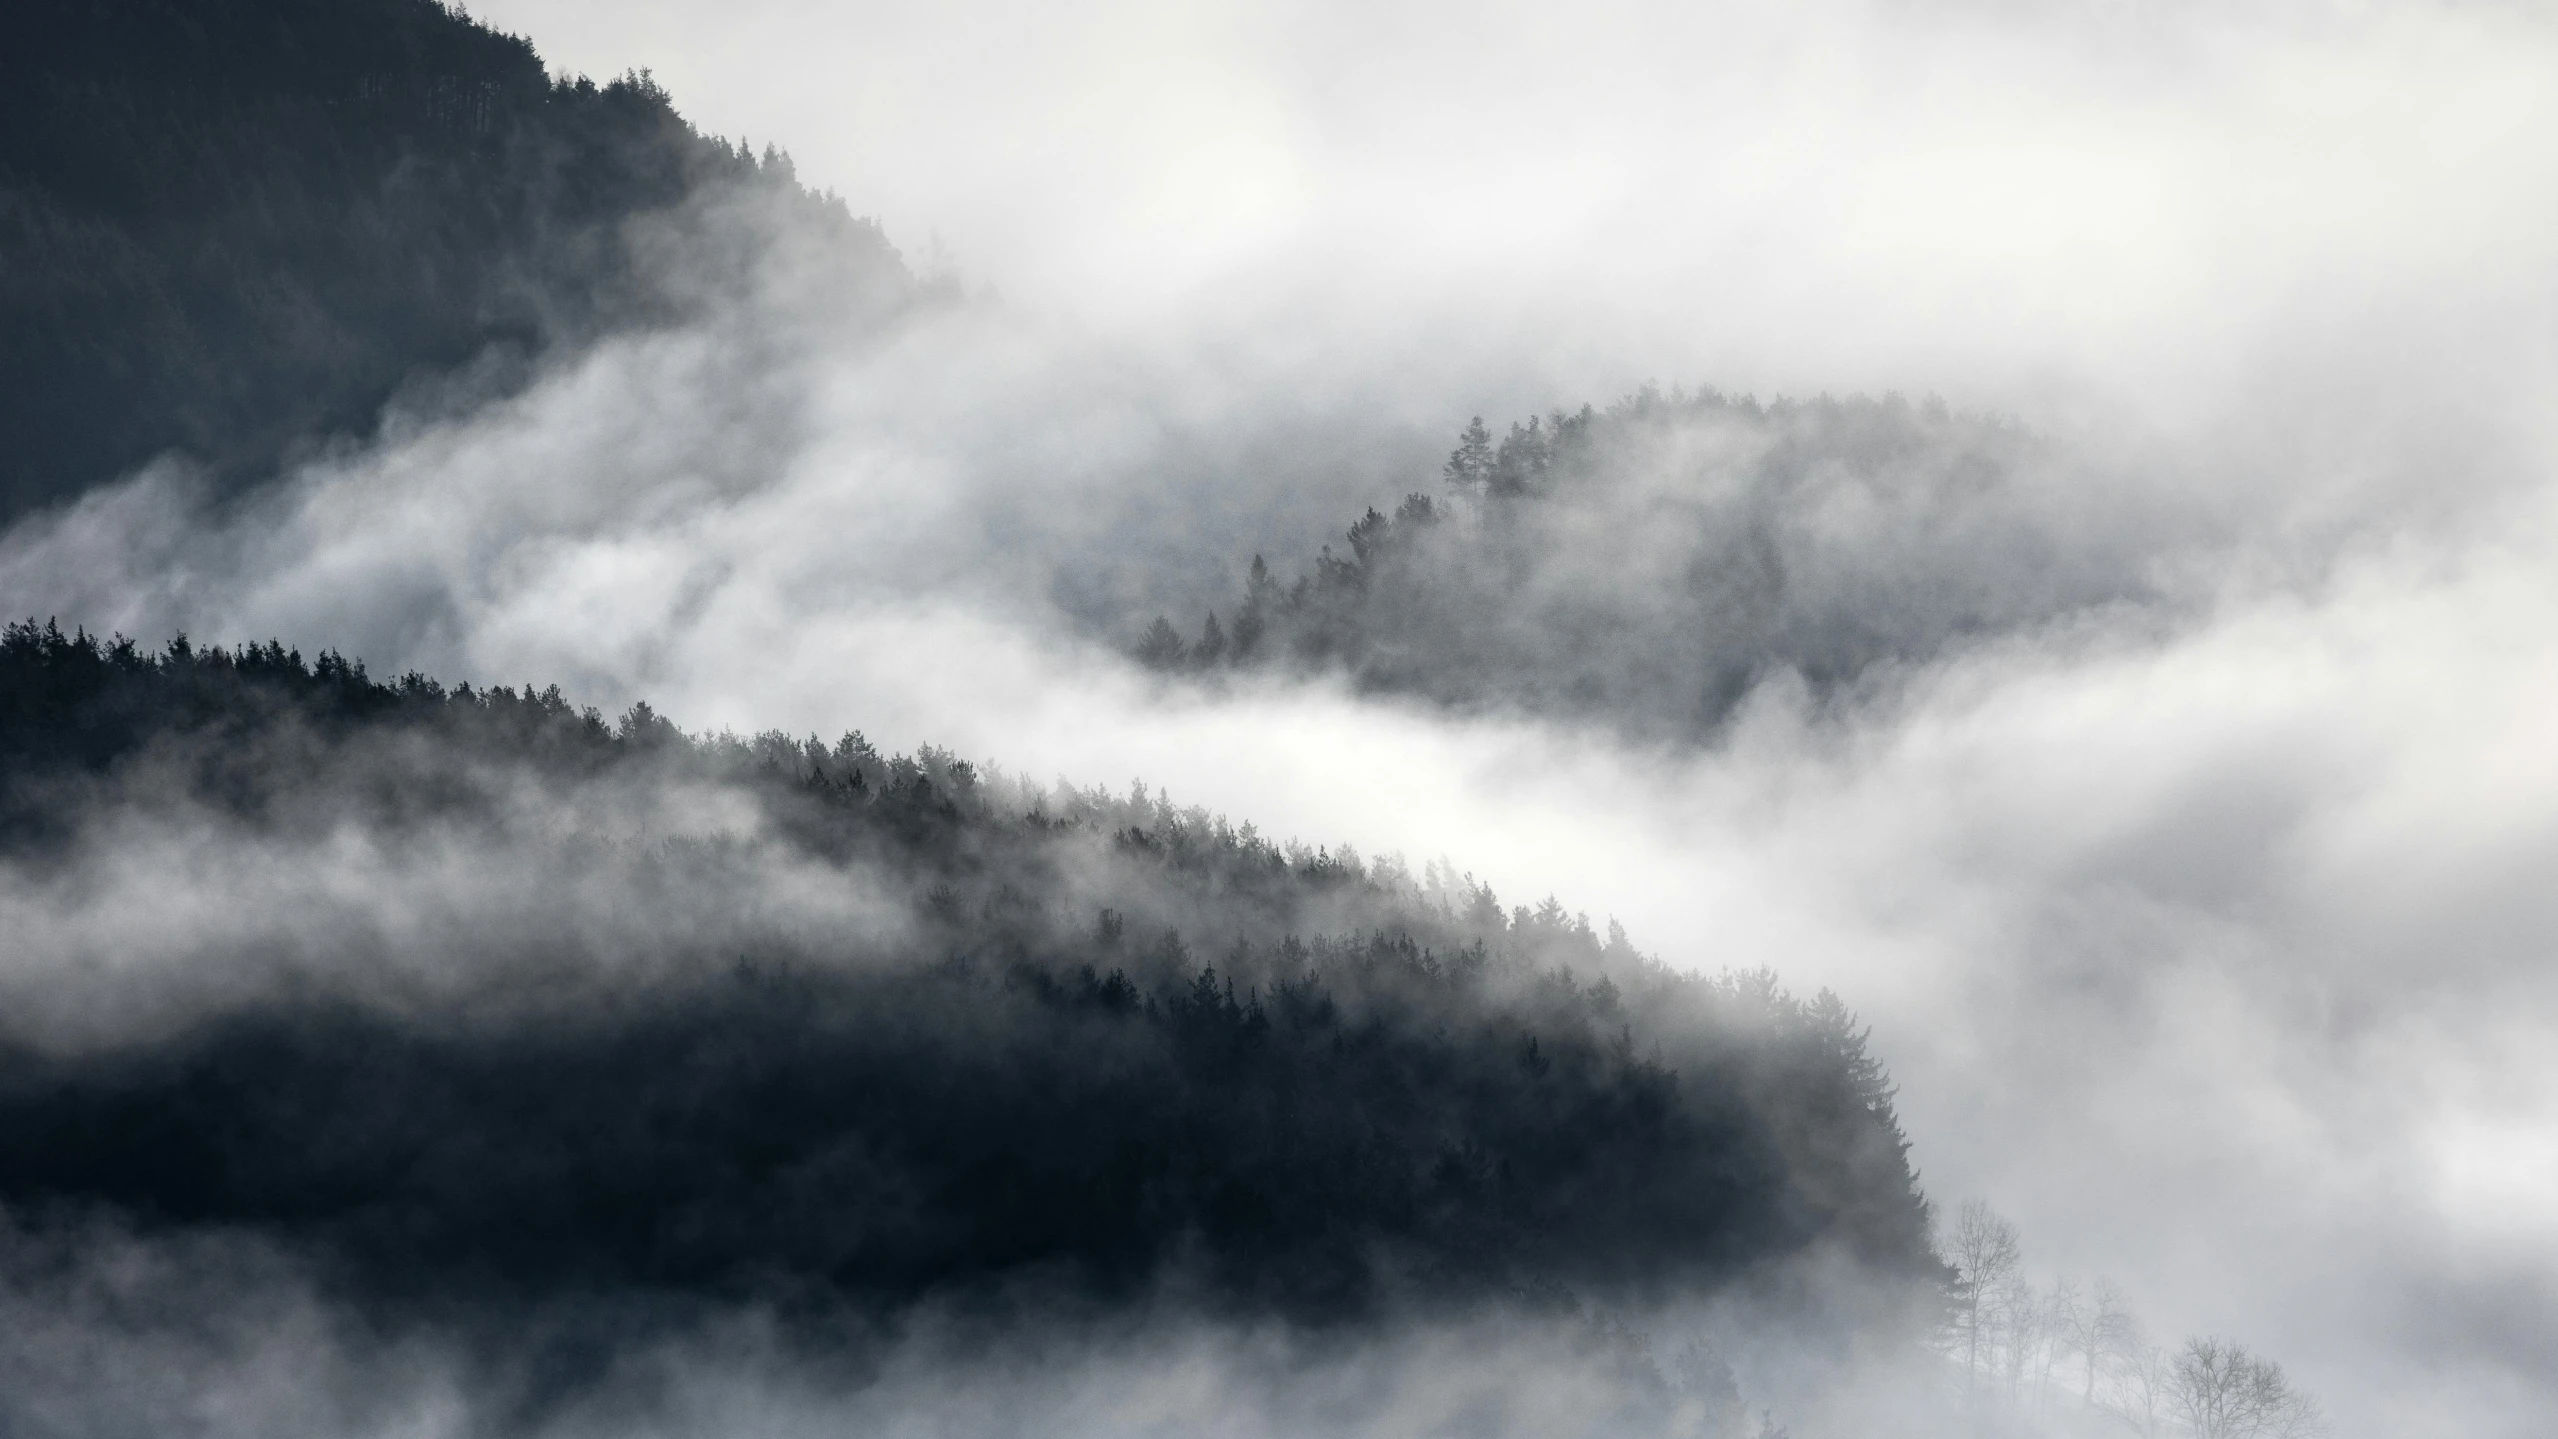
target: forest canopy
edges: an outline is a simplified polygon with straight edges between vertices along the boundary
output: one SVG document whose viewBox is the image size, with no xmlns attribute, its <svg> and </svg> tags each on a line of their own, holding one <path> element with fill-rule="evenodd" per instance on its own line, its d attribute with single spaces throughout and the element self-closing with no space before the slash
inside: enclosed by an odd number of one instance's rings
<svg viewBox="0 0 2558 1439">
<path fill-rule="evenodd" d="M 1961 648 L 2157 595 L 2138 553 L 2074 484 L 2052 447 L 2013 425 L 1895 396 L 1792 401 L 1646 389 L 1610 407 L 1528 417 L 1497 439 L 1478 417 L 1459 436 L 1433 491 L 1412 493 L 1390 514 L 1371 508 L 1298 577 L 1280 578 L 1256 555 L 1239 594 L 1191 633 L 1160 616 L 1135 643 L 1137 658 L 1164 673 L 1340 673 L 1368 692 L 1406 695 L 1469 712 L 1507 709 L 1599 723 L 1653 739 L 1710 736 L 1753 690 L 1774 680 L 1797 684 L 1819 705 L 1850 697 Z"/>
<path fill-rule="evenodd" d="M 602 1292 L 869 1315 L 961 1294 L 1118 1305 L 1176 1286 L 1218 1311 L 1320 1324 L 1510 1296 L 1639 1303 L 1705 1293 L 1815 1251 L 1838 1256 L 1904 1302 L 1885 1329 L 1915 1343 L 1943 1278 L 1882 1067 L 1837 997 L 1791 998 L 1764 969 L 1677 973 L 1553 902 L 1507 910 L 1471 880 L 1272 841 L 1159 796 L 1031 786 L 934 749 L 884 756 L 862 738 L 689 737 L 641 704 L 612 722 L 548 689 L 452 687 L 270 645 L 142 648 L 24 622 L 0 635 L 0 812 L 13 867 L 71 878 L 106 836 L 180 832 L 224 854 L 327 868 L 359 834 L 413 877 L 471 862 L 427 930 L 380 924 L 363 906 L 416 903 L 402 894 L 251 910 L 119 961 L 142 989 L 51 1024 L 79 971 L 16 970 L 0 1039 L 0 1200 L 21 1214 L 97 1205 L 151 1231 L 248 1230 L 305 1255 L 353 1296 L 389 1306 Z"/>
</svg>

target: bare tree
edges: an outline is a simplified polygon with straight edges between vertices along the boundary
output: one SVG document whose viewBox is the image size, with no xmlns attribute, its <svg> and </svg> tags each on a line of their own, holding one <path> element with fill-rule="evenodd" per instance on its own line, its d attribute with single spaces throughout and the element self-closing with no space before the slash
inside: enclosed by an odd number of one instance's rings
<svg viewBox="0 0 2558 1439">
<path fill-rule="evenodd" d="M 1998 1286 L 1993 1297 L 1999 1360 L 2006 1395 L 2011 1403 L 2020 1403 L 2026 1398 L 2025 1385 L 2043 1341 L 2044 1320 L 2041 1298 L 2031 1284 L 2021 1276 L 2013 1276 Z"/>
<path fill-rule="evenodd" d="M 2071 1351 L 2088 1305 L 2074 1283 L 2062 1278 L 2054 1282 L 2038 1301 L 2038 1344 L 2035 1355 L 2034 1403 L 2039 1411 L 2049 1409 L 2052 1372 L 2062 1355 Z"/>
<path fill-rule="evenodd" d="M 2081 1403 L 2090 1408 L 2096 1407 L 2099 1378 L 2108 1364 L 2132 1352 L 2138 1345 L 2139 1327 L 2120 1291 L 2109 1281 L 2099 1280 L 2084 1298 L 2072 1294 L 2067 1307 L 2056 1307 L 2055 1317 L 2061 1330 L 2056 1349 L 2076 1357 L 2081 1363 Z"/>
<path fill-rule="evenodd" d="M 1967 1398 L 1977 1404 L 1979 1377 L 1988 1339 L 1987 1323 L 1995 1321 L 1995 1301 L 2021 1267 L 2022 1253 L 2016 1227 L 1975 1198 L 1960 1206 L 1947 1237 L 1947 1258 L 1957 1271 L 1953 1290 L 1957 1343 L 1964 1357 Z"/>
<path fill-rule="evenodd" d="M 1963 1364 L 1965 1402 L 1977 1423 L 1984 1419 L 1983 1374 L 1993 1380 L 1992 1404 L 2003 1391 L 2011 1420 L 2054 1420 L 2054 1375 L 2068 1358 L 2079 1360 L 2075 1386 L 2084 1416 L 2109 1415 L 2141 1439 L 2315 1439 L 2326 1431 L 2316 1400 L 2292 1385 L 2280 1365 L 2228 1340 L 2197 1338 L 2170 1352 L 2148 1344 L 2118 1288 L 2101 1281 L 2085 1293 L 2066 1280 L 2039 1291 L 2024 1273 L 2017 1229 L 1978 1199 L 1957 1209 L 1941 1245 L 1956 1274 L 1948 1295 L 1948 1346 Z"/>
<path fill-rule="evenodd" d="M 2291 1385 L 2278 1363 L 2255 1355 L 2235 1343 L 2213 1338 L 2189 1340 L 2170 1362 L 2168 1393 L 2168 1410 L 2195 1439 L 2307 1439 L 2324 1431 L 2323 1421 L 2314 1400 Z"/>
<path fill-rule="evenodd" d="M 2104 1407 L 2142 1439 L 2153 1439 L 2166 1432 L 2170 1418 L 2173 1363 L 2169 1355 L 2154 1345 L 2133 1345 L 2122 1355 L 2121 1382 Z"/>
</svg>

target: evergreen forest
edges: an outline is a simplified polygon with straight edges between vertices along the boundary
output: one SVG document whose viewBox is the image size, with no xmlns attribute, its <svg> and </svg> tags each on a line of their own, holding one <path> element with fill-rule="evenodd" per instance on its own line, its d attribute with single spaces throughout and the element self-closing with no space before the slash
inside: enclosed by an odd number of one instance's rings
<svg viewBox="0 0 2558 1439">
<path fill-rule="evenodd" d="M 736 212 L 777 214 L 822 236 L 847 285 L 892 304 L 907 282 L 883 235 L 836 199 L 800 187 L 787 157 L 697 134 L 649 76 L 552 78 L 527 40 L 494 32 L 435 0 L 21 0 L 0 13 L 0 437 L 0 519 L 76 496 L 162 455 L 179 455 L 234 493 L 330 439 L 368 436 L 385 402 L 468 367 L 465 388 L 505 387 L 541 357 L 616 330 L 679 320 L 724 267 L 751 264 Z"/>
<path fill-rule="evenodd" d="M 1864 1276 L 1853 1305 L 1821 1321 L 1918 1343 L 1945 1281 L 1882 1066 L 1837 996 L 1795 997 L 1744 957 L 1718 976 L 1674 972 L 1553 901 L 1508 908 L 1468 878 L 1277 841 L 1158 795 L 1033 786 L 935 749 L 884 756 L 861 737 L 688 736 L 641 704 L 612 721 L 547 689 L 455 686 L 268 645 L 141 647 L 22 621 L 0 635 L 0 845 L 39 876 L 149 831 L 235 864 L 328 870 L 356 843 L 416 872 L 476 854 L 436 930 L 408 935 L 327 912 L 260 915 L 242 935 L 173 935 L 120 962 L 199 969 L 139 978 L 133 1013 L 55 1027 L 30 1003 L 0 1033 L 0 1203 L 19 1216 L 111 1215 L 146 1236 L 247 1232 L 279 1246 L 382 1321 L 613 1298 L 664 1317 L 750 1301 L 826 1332 L 889 1321 L 921 1302 L 1106 1311 L 1182 1294 L 1212 1313 L 1351 1327 L 1491 1303 L 1615 1313 L 1751 1280 L 1815 1252 Z M 728 817 L 710 831 L 651 833 L 660 800 Z M 521 914 L 493 868 L 547 895 Z"/>
<path fill-rule="evenodd" d="M 2160 597 L 2142 559 L 2095 517 L 2068 515 L 2086 499 L 2055 447 L 2013 424 L 1896 396 L 1787 400 L 1647 388 L 1609 407 L 1528 417 L 1497 439 L 1479 417 L 1465 428 L 1432 489 L 1412 493 L 1389 514 L 1372 507 L 1301 574 L 1283 578 L 1254 555 L 1239 590 L 1190 630 L 1161 615 L 1134 642 L 1136 657 L 1164 674 L 1342 676 L 1363 692 L 1411 697 L 1469 714 L 1507 711 L 1600 724 L 1648 741 L 1712 736 L 1751 692 L 1773 681 L 1794 687 L 1817 708 L 1887 689 L 1895 677 L 1961 650 Z"/>
</svg>

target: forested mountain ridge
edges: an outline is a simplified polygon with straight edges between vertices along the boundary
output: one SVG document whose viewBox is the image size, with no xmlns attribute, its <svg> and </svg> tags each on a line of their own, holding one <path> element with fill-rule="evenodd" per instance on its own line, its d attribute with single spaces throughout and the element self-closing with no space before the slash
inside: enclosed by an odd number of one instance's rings
<svg viewBox="0 0 2558 1439">
<path fill-rule="evenodd" d="M 1241 592 L 1190 636 L 1160 616 L 1135 646 L 1139 659 L 1167 673 L 1342 672 L 1364 691 L 1409 695 L 1471 712 L 1504 709 L 1596 720 L 1649 738 L 1711 735 L 1753 688 L 1781 676 L 1799 682 L 1817 704 L 1841 698 L 1963 647 L 2155 594 L 2139 551 L 2112 532 L 2098 492 L 2073 484 L 2054 448 L 2014 425 L 1895 397 L 1760 401 L 1710 390 L 1665 395 L 1649 388 L 1609 408 L 1531 417 L 1497 440 L 1478 417 L 1459 438 L 1434 493 L 1413 493 L 1390 515 L 1372 508 L 1298 578 L 1281 580 L 1256 555 Z"/>
<path fill-rule="evenodd" d="M 169 450 L 192 456 L 230 486 L 254 481 L 301 443 L 364 431 L 402 383 L 502 351 L 524 358 L 621 327 L 676 319 L 708 272 L 752 264 L 732 233 L 705 238 L 704 202 L 768 206 L 830 238 L 850 283 L 895 293 L 905 274 L 881 233 L 834 198 L 806 192 L 777 151 L 758 157 L 692 130 L 645 74 L 606 83 L 552 79 L 530 45 L 431 0 L 22 0 L 0 13 L 0 437 L 0 519 L 81 492 Z M 684 282 L 665 284 L 650 251 L 686 246 Z"/>
<path fill-rule="evenodd" d="M 143 650 L 24 623 L 0 636 L 0 758 L 6 843 L 54 947 L 0 978 L 0 1201 L 23 1213 L 96 1205 L 152 1230 L 246 1229 L 306 1254 L 366 1303 L 598 1292 L 768 1302 L 868 1313 L 947 1295 L 1039 1292 L 1080 1304 L 1128 1303 L 1175 1283 L 1215 1309 L 1313 1323 L 1539 1293 L 1630 1303 L 1704 1293 L 1812 1252 L 1846 1261 L 1893 1301 L 1855 1320 L 1914 1343 L 1943 1281 L 1883 1070 L 1837 998 L 1791 999 L 1763 969 L 1708 977 L 1673 972 L 1549 902 L 1508 912 L 1471 881 L 1272 842 L 1159 797 L 1031 787 L 935 752 L 883 757 L 862 739 L 688 738 L 641 705 L 613 724 L 548 692 L 378 682 L 331 654 L 313 666 L 279 645 Z M 112 925 L 113 885 L 92 871 L 107 840 L 126 850 L 176 843 L 196 857 L 154 907 L 220 914 L 83 972 L 84 924 Z M 325 877 L 350 863 L 380 864 L 371 889 Z M 110 972 L 136 987 L 62 999 Z"/>
</svg>

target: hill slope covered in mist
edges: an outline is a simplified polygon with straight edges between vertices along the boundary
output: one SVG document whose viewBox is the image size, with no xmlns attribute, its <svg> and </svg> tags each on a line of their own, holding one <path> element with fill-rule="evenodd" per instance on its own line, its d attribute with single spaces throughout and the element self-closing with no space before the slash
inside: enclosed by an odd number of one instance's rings
<svg viewBox="0 0 2558 1439">
<path fill-rule="evenodd" d="M 1594 719 L 1649 738 L 1712 733 L 1753 689 L 1776 678 L 1799 684 L 1816 705 L 1850 696 L 1965 647 L 2155 596 L 2146 553 L 2100 509 L 2101 492 L 2072 484 L 2055 449 L 2013 426 L 1896 398 L 1760 402 L 1710 391 L 1666 396 L 1650 389 L 1609 408 L 1528 418 L 1498 440 L 1476 419 L 1447 461 L 1440 493 L 1411 495 L 1391 516 L 1371 509 L 1302 576 L 1282 581 L 1255 556 L 1242 592 L 1188 635 L 1160 617 L 1138 644 L 1139 658 L 1166 673 L 1345 673 L 1361 688 L 1476 712 L 1509 708 L 1552 717 Z"/>
<path fill-rule="evenodd" d="M 862 739 L 686 738 L 641 705 L 613 725 L 549 692 L 376 682 L 331 654 L 312 667 L 280 647 L 138 649 L 18 624 L 0 642 L 0 820 L 20 962 L 0 978 L 0 1204 L 21 1216 L 105 1216 L 149 1234 L 248 1233 L 280 1246 L 362 1305 L 535 1305 L 604 1294 L 655 1307 L 755 1302 L 802 1315 L 883 1316 L 929 1300 L 1108 1308 L 1179 1295 L 1213 1313 L 1323 1325 L 1491 1302 L 1657 1303 L 1709 1294 L 1819 1254 L 1872 1280 L 1844 1327 L 1912 1337 L 1942 1279 L 1881 1068 L 1837 998 L 1791 999 L 1763 972 L 1677 974 L 1549 902 L 1508 911 L 1469 880 L 1279 843 L 1161 799 L 1024 785 L 935 751 L 883 757 Z"/>
<path fill-rule="evenodd" d="M 675 320 L 704 285 L 753 258 L 720 211 L 762 208 L 821 233 L 848 274 L 893 290 L 904 275 L 876 227 L 797 185 L 788 163 L 697 134 L 646 76 L 554 82 L 527 41 L 493 32 L 433 0 L 21 0 L 0 13 L 0 436 L 0 519 L 85 490 L 172 449 L 235 485 L 256 480 L 299 444 L 364 432 L 399 387 L 494 353 L 522 359 L 624 326 Z M 668 256 L 679 254 L 686 275 L 670 282 Z"/>
</svg>

